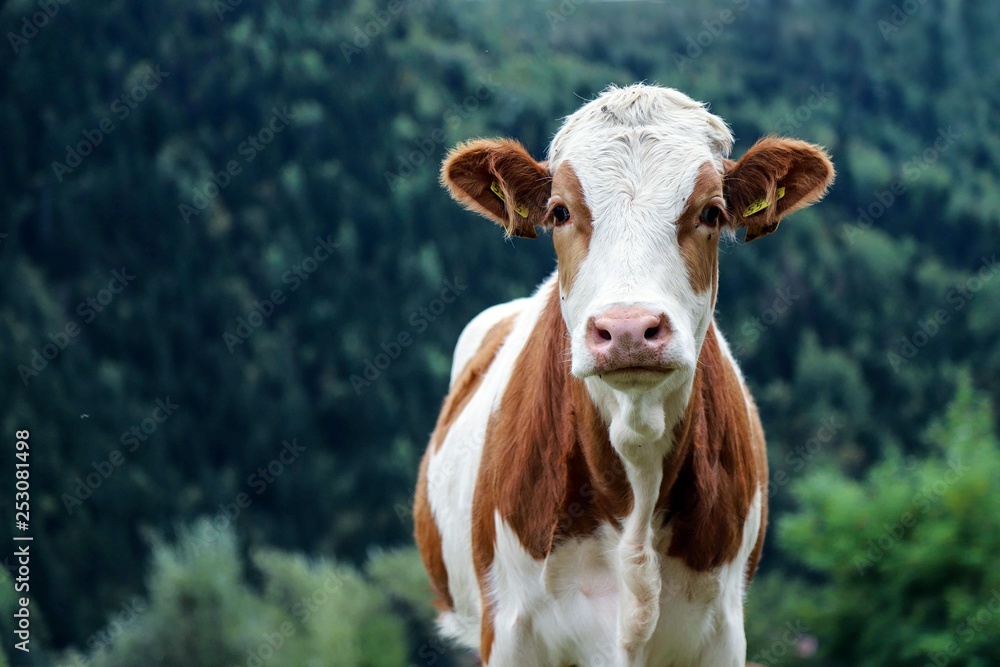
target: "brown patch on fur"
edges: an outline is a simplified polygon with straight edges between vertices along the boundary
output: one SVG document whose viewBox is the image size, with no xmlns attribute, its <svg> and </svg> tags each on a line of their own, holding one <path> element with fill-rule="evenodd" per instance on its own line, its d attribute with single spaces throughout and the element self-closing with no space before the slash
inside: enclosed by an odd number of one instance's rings
<svg viewBox="0 0 1000 667">
<path fill-rule="evenodd" d="M 423 561 L 431 579 L 431 587 L 436 596 L 435 605 L 442 612 L 453 608 L 442 551 L 441 537 L 429 503 L 427 487 L 427 469 L 430 457 L 437 452 L 451 427 L 477 390 L 500 348 L 513 328 L 516 315 L 511 315 L 494 324 L 484 337 L 477 352 L 466 364 L 446 398 L 420 467 L 414 503 L 415 538 Z"/>
<path fill-rule="evenodd" d="M 484 600 L 483 613 L 481 621 L 480 646 L 480 651 L 481 665 L 486 665 L 488 664 L 494 638 L 494 629 L 493 625 L 492 612 L 486 614 L 485 598 Z"/>
<path fill-rule="evenodd" d="M 746 573 L 746 581 L 748 585 L 757 571 L 761 556 L 766 532 L 768 513 L 768 481 L 769 477 L 765 436 L 757 407 L 748 388 L 742 384 L 743 390 L 748 401 L 750 409 L 751 441 L 750 445 L 755 457 L 755 462 L 758 473 L 758 485 L 762 493 L 761 512 L 761 522 L 757 541 L 750 555 Z"/>
<path fill-rule="evenodd" d="M 427 470 L 433 447 L 428 447 L 422 460 L 419 473 L 414 503 L 414 514 L 415 537 L 423 563 L 429 575 L 431 588 L 436 597 L 432 604 L 441 612 L 453 609 L 453 600 L 450 594 L 447 571 L 443 557 L 441 536 L 430 506 L 427 491 Z"/>
<path fill-rule="evenodd" d="M 592 214 L 586 200 L 582 186 L 570 162 L 564 162 L 559 167 L 553 177 L 551 194 L 553 198 L 559 197 L 571 212 L 570 224 L 553 227 L 553 241 L 558 260 L 559 285 L 564 296 L 570 293 L 574 279 L 581 263 L 586 259 L 592 234 Z"/>
<path fill-rule="evenodd" d="M 446 398 L 431 438 L 431 445 L 436 453 L 455 421 L 478 389 L 485 375 L 513 327 L 517 315 L 510 315 L 493 325 L 483 338 L 479 348 L 460 373 Z"/>
<path fill-rule="evenodd" d="M 678 221 L 678 244 L 687 269 L 689 282 L 695 293 L 701 293 L 715 286 L 718 273 L 718 240 L 721 226 L 725 223 L 721 217 L 716 227 L 710 227 L 699 220 L 702 210 L 716 197 L 721 198 L 723 194 L 723 183 L 722 178 L 710 161 L 702 165 L 696 178 L 693 190 Z"/>
<path fill-rule="evenodd" d="M 754 493 L 760 488 L 763 475 L 753 437 L 760 427 L 747 411 L 742 385 L 735 369 L 721 351 L 713 323 L 709 328 L 700 355 L 690 401 L 684 419 L 676 428 L 674 449 L 666 462 L 659 504 L 665 511 L 664 522 L 672 522 L 673 532 L 668 554 L 680 558 L 694 571 L 708 571 L 734 559 L 738 553 Z"/>
<path fill-rule="evenodd" d="M 449 191 L 454 199 L 469 209 L 482 215 L 503 226 L 508 236 L 536 238 L 534 226 L 543 224 L 551 183 L 551 178 L 546 164 L 535 161 L 518 141 L 507 139 L 492 140 L 480 139 L 458 145 L 449 154 L 442 165 L 441 182 Z M 504 195 L 503 201 L 490 188 L 495 181 Z M 523 218 L 516 210 L 520 207 L 527 208 L 527 217 Z"/>
<path fill-rule="evenodd" d="M 608 426 L 599 416 L 582 382 L 569 374 L 569 339 L 561 313 L 558 291 L 553 289 L 547 304 L 516 363 L 497 412 L 490 418 L 472 506 L 472 537 L 473 559 L 482 592 L 487 590 L 488 575 L 495 554 L 495 512 L 514 530 L 527 552 L 539 560 L 550 554 L 556 537 L 592 533 L 600 523 L 628 515 L 633 498 L 621 462 L 609 443 Z M 493 602 L 483 595 L 483 655 L 488 656 L 487 638 L 492 642 Z"/>
<path fill-rule="evenodd" d="M 834 179 L 834 168 L 824 148 L 798 140 L 775 137 L 766 137 L 759 140 L 738 162 L 726 161 L 725 190 L 733 221 L 737 227 L 747 226 L 747 241 L 774 232 L 783 216 L 810 205 L 823 197 Z M 765 197 L 771 204 L 760 212 L 744 218 L 744 213 L 751 203 Z M 777 187 L 785 187 L 785 197 L 775 201 Z"/>
</svg>

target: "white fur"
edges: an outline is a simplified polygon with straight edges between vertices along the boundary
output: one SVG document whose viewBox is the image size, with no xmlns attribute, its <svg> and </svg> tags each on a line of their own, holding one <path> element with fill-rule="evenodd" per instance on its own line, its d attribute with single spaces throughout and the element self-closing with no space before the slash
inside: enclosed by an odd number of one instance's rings
<svg viewBox="0 0 1000 667">
<path fill-rule="evenodd" d="M 515 300 L 490 307 L 480 313 L 467 324 L 458 339 L 454 353 L 449 386 L 453 386 L 458 376 L 478 350 L 485 336 L 491 328 L 505 318 L 518 313 L 525 307 L 526 298 L 515 299 Z"/>
</svg>

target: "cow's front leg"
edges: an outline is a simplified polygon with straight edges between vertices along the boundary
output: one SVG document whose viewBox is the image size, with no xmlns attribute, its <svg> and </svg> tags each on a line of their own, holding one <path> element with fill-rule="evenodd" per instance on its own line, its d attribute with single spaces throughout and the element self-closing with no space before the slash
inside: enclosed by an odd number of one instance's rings
<svg viewBox="0 0 1000 667">
<path fill-rule="evenodd" d="M 725 613 L 715 636 L 707 642 L 699 663 L 703 667 L 746 667 L 746 641 L 743 620 L 742 608 L 737 612 L 732 611 Z"/>
<path fill-rule="evenodd" d="M 484 617 L 483 624 L 482 650 L 484 667 L 553 667 L 552 659 L 536 636 L 531 618 L 526 614 L 510 609 L 500 608 L 494 613 L 492 619 Z"/>
</svg>

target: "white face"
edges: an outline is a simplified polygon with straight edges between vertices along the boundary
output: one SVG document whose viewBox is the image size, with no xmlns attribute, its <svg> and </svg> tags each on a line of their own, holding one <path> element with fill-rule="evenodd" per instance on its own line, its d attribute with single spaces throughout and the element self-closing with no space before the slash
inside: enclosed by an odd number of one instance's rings
<svg viewBox="0 0 1000 667">
<path fill-rule="evenodd" d="M 625 89 L 607 94 L 573 114 L 553 141 L 549 163 L 553 178 L 549 213 L 554 223 L 553 237 L 558 257 L 562 313 L 571 336 L 572 374 L 582 378 L 597 378 L 614 389 L 647 391 L 654 388 L 674 390 L 690 385 L 713 311 L 717 270 L 717 244 L 726 213 L 722 190 L 722 158 L 731 143 L 727 127 L 700 105 L 675 90 Z"/>
</svg>

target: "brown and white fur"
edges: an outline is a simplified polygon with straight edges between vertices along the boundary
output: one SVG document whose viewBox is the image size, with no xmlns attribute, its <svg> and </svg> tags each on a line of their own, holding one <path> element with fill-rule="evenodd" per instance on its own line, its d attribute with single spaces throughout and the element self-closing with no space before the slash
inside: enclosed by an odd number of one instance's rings
<svg viewBox="0 0 1000 667">
<path fill-rule="evenodd" d="M 833 168 L 823 149 L 800 141 L 770 137 L 757 142 L 738 163 L 727 159 L 733 137 L 723 121 L 677 90 L 640 85 L 610 89 L 569 117 L 552 142 L 547 162 L 536 162 L 516 141 L 478 140 L 456 147 L 445 161 L 441 178 L 457 201 L 503 226 L 510 235 L 535 237 L 535 227 L 551 229 L 559 267 L 531 296 L 485 310 L 466 327 L 456 347 L 450 390 L 421 466 L 414 508 L 416 538 L 436 595 L 442 632 L 480 653 L 484 664 L 493 667 L 598 667 L 681 666 L 730 667 L 745 664 L 743 597 L 759 561 L 765 531 L 767 475 L 765 441 L 756 408 L 727 345 L 714 323 L 720 236 L 745 226 L 748 240 L 773 232 L 782 216 L 820 200 L 833 178 Z M 768 207 L 751 214 L 751 204 L 763 199 Z"/>
</svg>

